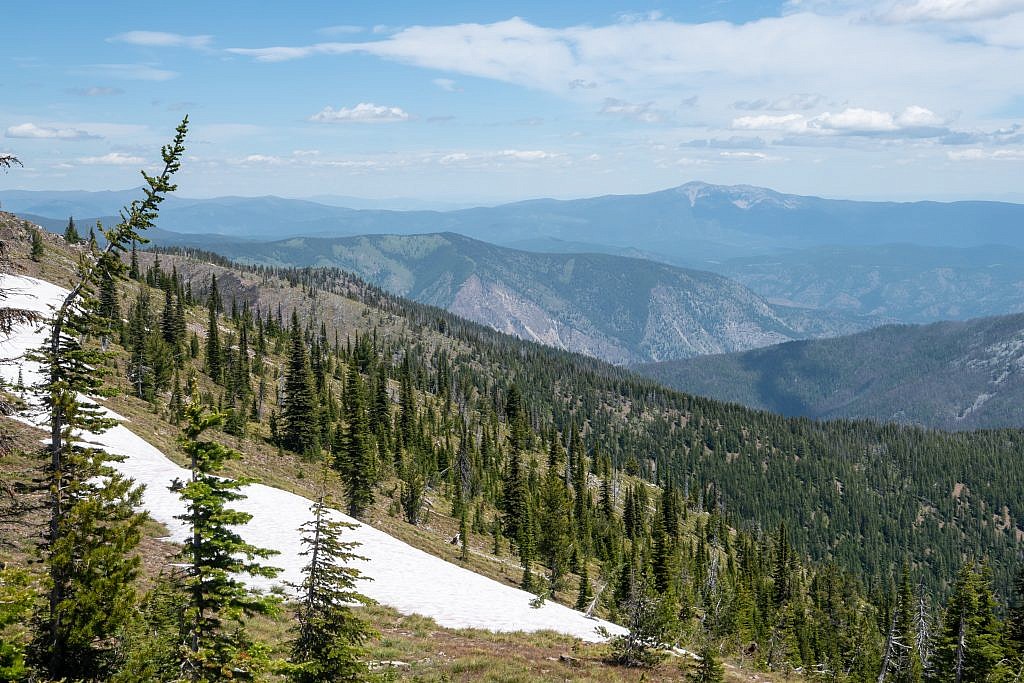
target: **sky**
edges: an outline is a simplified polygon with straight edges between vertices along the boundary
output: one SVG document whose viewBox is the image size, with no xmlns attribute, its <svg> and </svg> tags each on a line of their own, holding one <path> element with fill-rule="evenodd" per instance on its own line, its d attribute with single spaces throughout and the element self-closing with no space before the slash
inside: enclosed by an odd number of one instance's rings
<svg viewBox="0 0 1024 683">
<path fill-rule="evenodd" d="M 275 2 L 76 3 L 43 1 L 5 7 L 5 45 L 0 52 L 0 152 L 17 154 L 25 166 L 0 176 L 0 189 L 69 190 L 122 189 L 140 184 L 139 169 L 151 169 L 178 121 L 187 113 L 192 126 L 178 194 L 191 197 L 239 195 L 398 197 L 457 203 L 489 203 L 543 196 L 574 197 L 654 191 L 692 181 L 760 185 L 791 193 L 862 199 L 1024 199 L 1024 0 L 719 0 L 636 5 L 600 0 L 548 2 Z"/>
</svg>

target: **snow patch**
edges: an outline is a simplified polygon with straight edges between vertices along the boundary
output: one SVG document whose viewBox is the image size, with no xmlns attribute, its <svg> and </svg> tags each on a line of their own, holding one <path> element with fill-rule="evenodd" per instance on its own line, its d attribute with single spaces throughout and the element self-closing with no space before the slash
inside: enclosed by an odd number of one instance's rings
<svg viewBox="0 0 1024 683">
<path fill-rule="evenodd" d="M 362 593 L 403 613 L 428 616 L 447 628 L 474 628 L 502 632 L 551 630 L 593 642 L 603 640 L 596 629 L 602 626 L 614 635 L 626 632 L 621 627 L 549 601 L 537 609 L 530 606 L 533 595 L 482 576 L 413 547 L 377 529 L 334 511 L 334 518 L 358 525 L 355 529 L 345 532 L 344 539 L 362 544 L 356 551 L 367 559 L 352 564 L 372 581 L 359 582 Z M 305 559 L 299 556 L 301 549 L 298 528 L 310 518 L 311 501 L 295 494 L 260 484 L 249 485 L 242 490 L 247 497 L 233 506 L 254 516 L 239 532 L 247 542 L 279 551 L 268 563 L 283 569 L 275 580 L 246 576 L 249 585 L 262 589 L 286 582 L 299 582 Z M 101 434 L 87 434 L 87 441 L 113 454 L 124 456 L 124 462 L 114 465 L 125 475 L 145 486 L 143 504 L 150 516 L 169 527 L 173 541 L 180 542 L 187 537 L 187 528 L 174 517 L 185 512 L 181 500 L 167 488 L 176 480 L 186 480 L 189 473 L 122 423 Z M 46 327 L 22 325 L 0 344 L 0 358 L 14 359 L 0 365 L 0 374 L 9 384 L 17 381 L 19 367 L 26 387 L 42 379 L 37 364 L 23 360 L 26 351 L 40 346 L 46 335 Z M 27 277 L 0 274 L 0 289 L 10 292 L 2 305 L 48 312 L 67 292 L 51 283 Z M 19 418 L 36 426 L 44 426 L 45 415 L 37 408 Z"/>
</svg>

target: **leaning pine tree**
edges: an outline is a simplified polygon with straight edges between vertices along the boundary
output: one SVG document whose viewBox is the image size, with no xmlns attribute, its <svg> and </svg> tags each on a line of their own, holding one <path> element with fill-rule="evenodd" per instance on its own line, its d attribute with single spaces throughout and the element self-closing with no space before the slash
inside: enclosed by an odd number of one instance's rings
<svg viewBox="0 0 1024 683">
<path fill-rule="evenodd" d="M 225 479 L 220 474 L 226 461 L 239 457 L 238 453 L 214 441 L 200 439 L 202 432 L 223 424 L 223 414 L 206 412 L 194 401 L 183 408 L 185 421 L 181 441 L 183 449 L 190 459 L 191 479 L 186 483 L 174 482 L 186 507 L 186 513 L 177 517 L 187 524 L 191 533 L 179 555 L 186 566 L 185 586 L 187 605 L 185 612 L 185 639 L 181 654 L 181 666 L 190 681 L 223 681 L 236 679 L 246 667 L 246 655 L 252 644 L 243 627 L 242 616 L 273 613 L 277 603 L 275 598 L 251 593 L 237 576 L 241 574 L 272 578 L 280 571 L 258 562 L 276 553 L 244 542 L 235 529 L 251 520 L 251 515 L 228 507 L 230 503 L 246 497 L 239 490 L 249 481 L 242 479 Z"/>
<path fill-rule="evenodd" d="M 375 633 L 354 613 L 353 606 L 370 603 L 369 599 L 355 591 L 355 582 L 361 578 L 359 570 L 348 566 L 353 560 L 362 559 L 351 551 L 359 544 L 340 540 L 342 531 L 356 526 L 332 518 L 322 495 L 311 508 L 312 518 L 301 526 L 303 556 L 310 558 L 303 570 L 303 582 L 296 587 L 301 601 L 296 612 L 295 638 L 291 641 L 291 658 L 293 665 L 288 676 L 299 683 L 358 681 L 366 680 L 367 667 L 360 659 L 362 644 Z"/>
<path fill-rule="evenodd" d="M 96 286 L 101 279 L 121 276 L 120 254 L 134 241 L 144 241 L 140 232 L 153 225 L 161 200 L 176 187 L 169 181 L 180 165 L 187 128 L 187 116 L 178 127 L 173 142 L 162 149 L 163 171 L 155 177 L 142 172 L 146 182 L 145 197 L 124 208 L 119 224 L 103 231 L 107 244 L 103 251 L 82 254 L 78 280 L 50 317 L 51 332 L 45 345 L 32 357 L 41 363 L 45 379 L 42 388 L 51 431 L 47 476 L 49 521 L 43 552 L 48 574 L 48 595 L 35 620 L 30 653 L 34 665 L 52 679 L 105 679 L 115 666 L 118 637 L 133 615 L 136 598 L 134 582 L 141 562 L 134 551 L 140 539 L 144 516 L 135 512 L 141 502 L 141 489 L 119 474 L 109 463 L 117 459 L 102 450 L 85 446 L 80 439 L 83 433 L 101 433 L 115 424 L 100 406 L 79 397 L 105 394 L 102 371 L 108 356 L 85 341 L 102 335 L 107 326 L 97 311 Z"/>
</svg>

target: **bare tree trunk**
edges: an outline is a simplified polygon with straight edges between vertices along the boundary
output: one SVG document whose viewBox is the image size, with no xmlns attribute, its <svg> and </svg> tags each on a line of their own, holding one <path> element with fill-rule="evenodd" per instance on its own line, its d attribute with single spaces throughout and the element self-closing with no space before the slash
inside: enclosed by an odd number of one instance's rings
<svg viewBox="0 0 1024 683">
<path fill-rule="evenodd" d="M 897 606 L 894 606 L 890 628 L 888 631 L 887 638 L 879 675 L 877 679 L 877 683 L 883 683 L 886 677 L 889 664 L 894 644 L 894 638 L 898 611 Z"/>
<path fill-rule="evenodd" d="M 960 619 L 956 657 L 955 683 L 962 683 L 964 658 L 966 646 L 965 620 L 963 612 L 961 612 Z"/>
</svg>

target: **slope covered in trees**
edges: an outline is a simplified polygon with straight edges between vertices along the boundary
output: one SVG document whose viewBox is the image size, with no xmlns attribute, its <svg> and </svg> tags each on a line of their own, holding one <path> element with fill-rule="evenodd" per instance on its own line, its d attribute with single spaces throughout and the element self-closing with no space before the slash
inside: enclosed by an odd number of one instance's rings
<svg viewBox="0 0 1024 683">
<path fill-rule="evenodd" d="M 625 664 L 649 664 L 657 643 L 708 644 L 710 650 L 775 670 L 831 671 L 853 680 L 876 680 L 883 665 L 900 675 L 915 666 L 912 658 L 888 657 L 912 640 L 922 667 L 939 679 L 951 645 L 957 662 L 956 643 L 970 643 L 972 676 L 995 670 L 1006 651 L 1002 616 L 1009 607 L 1014 558 L 1019 551 L 1020 435 L 1013 431 L 949 434 L 856 422 L 818 423 L 781 417 L 675 393 L 598 361 L 515 340 L 442 311 L 402 300 L 338 271 L 239 268 L 216 258 L 133 252 L 125 257 L 130 283 L 98 281 L 96 307 L 120 313 L 104 334 L 85 334 L 86 347 L 108 340 L 116 385 L 171 424 L 187 420 L 189 397 L 225 415 L 220 435 L 254 452 L 278 448 L 284 461 L 332 468 L 344 503 L 359 514 L 382 510 L 412 527 L 440 515 L 460 521 L 462 547 L 520 564 L 521 584 L 544 598 L 575 603 L 631 626 L 631 636 L 615 641 L 609 656 Z M 44 261 L 90 259 L 94 245 L 47 246 Z M 966 548 L 978 548 L 986 569 L 970 569 Z M 905 613 L 912 602 L 924 616 L 910 625 Z M 255 467 L 259 460 L 243 458 L 238 466 Z"/>
<path fill-rule="evenodd" d="M 815 418 L 864 418 L 954 430 L 1024 426 L 1024 382 L 1020 371 L 1024 349 L 1024 315 L 1015 315 L 917 326 L 887 326 L 850 336 L 787 343 L 750 351 L 634 366 L 637 371 L 679 390 L 780 413 Z"/>
<path fill-rule="evenodd" d="M 664 360 L 759 347 L 785 340 L 827 336 L 865 329 L 873 319 L 770 304 L 730 279 L 706 271 L 685 269 L 649 260 L 606 254 L 537 253 L 497 246 L 452 233 L 416 235 L 374 235 L 351 237 L 299 237 L 275 242 L 229 241 L 219 236 L 193 236 L 191 244 L 208 248 L 242 263 L 292 267 L 339 267 L 398 295 L 441 308 L 509 334 L 616 363 Z M 163 235 L 156 242 L 165 244 Z"/>
</svg>

